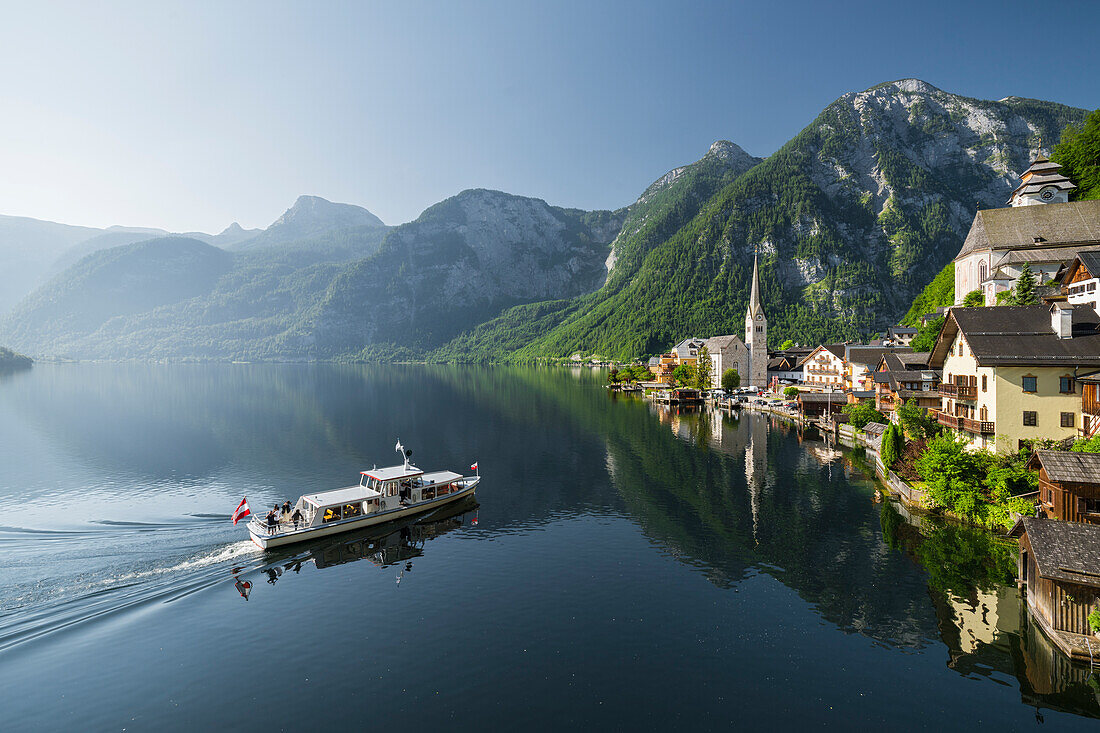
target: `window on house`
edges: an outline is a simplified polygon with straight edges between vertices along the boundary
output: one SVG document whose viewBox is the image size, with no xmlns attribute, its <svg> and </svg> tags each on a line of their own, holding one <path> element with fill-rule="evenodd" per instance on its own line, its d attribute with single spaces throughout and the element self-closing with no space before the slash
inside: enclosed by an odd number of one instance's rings
<svg viewBox="0 0 1100 733">
<path fill-rule="evenodd" d="M 980 409 L 980 421 L 988 421 L 988 412 L 987 407 L 983 405 Z"/>
<path fill-rule="evenodd" d="M 1100 499 L 1094 498 L 1083 498 L 1083 511 L 1086 513 L 1100 513 Z"/>
<path fill-rule="evenodd" d="M 988 379 L 987 375 L 982 375 L 982 390 L 983 392 L 987 391 L 987 379 Z"/>
<path fill-rule="evenodd" d="M 1059 377 L 1059 389 L 1060 393 L 1074 393 L 1074 385 L 1072 377 L 1068 376 Z"/>
<path fill-rule="evenodd" d="M 1022 387 L 1023 391 L 1033 393 L 1037 391 L 1037 377 L 1033 376 L 1024 376 L 1022 379 Z"/>
<path fill-rule="evenodd" d="M 1037 426 L 1037 411 L 1023 411 L 1023 426 Z"/>
<path fill-rule="evenodd" d="M 1061 427 L 1066 428 L 1073 428 L 1075 425 L 1075 413 L 1071 412 L 1060 412 Z"/>
</svg>

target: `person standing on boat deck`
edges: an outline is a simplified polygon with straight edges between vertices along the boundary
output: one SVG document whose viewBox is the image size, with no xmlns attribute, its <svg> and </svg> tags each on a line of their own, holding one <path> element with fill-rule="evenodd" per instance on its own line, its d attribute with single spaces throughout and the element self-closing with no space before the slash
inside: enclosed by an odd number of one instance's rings
<svg viewBox="0 0 1100 733">
<path fill-rule="evenodd" d="M 295 508 L 293 513 L 290 517 L 294 524 L 294 529 L 297 530 L 299 523 L 303 518 L 299 508 Z"/>
<path fill-rule="evenodd" d="M 291 504 L 289 500 L 286 500 L 282 506 L 282 513 L 284 517 L 289 516 L 291 512 Z"/>
<path fill-rule="evenodd" d="M 269 511 L 266 517 L 266 521 L 267 527 L 269 534 L 273 534 L 276 526 L 275 510 L 271 510 L 273 511 Z"/>
</svg>

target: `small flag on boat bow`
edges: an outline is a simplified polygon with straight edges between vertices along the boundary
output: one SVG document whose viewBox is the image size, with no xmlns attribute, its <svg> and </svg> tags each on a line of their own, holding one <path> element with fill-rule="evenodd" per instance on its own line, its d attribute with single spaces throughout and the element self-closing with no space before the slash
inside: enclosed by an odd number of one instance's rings
<svg viewBox="0 0 1100 733">
<path fill-rule="evenodd" d="M 470 468 L 473 470 L 478 471 L 478 463 L 476 462 L 472 464 Z"/>
<path fill-rule="evenodd" d="M 232 514 L 233 524 L 237 524 L 239 520 L 251 514 L 247 501 L 245 496 Z"/>
</svg>

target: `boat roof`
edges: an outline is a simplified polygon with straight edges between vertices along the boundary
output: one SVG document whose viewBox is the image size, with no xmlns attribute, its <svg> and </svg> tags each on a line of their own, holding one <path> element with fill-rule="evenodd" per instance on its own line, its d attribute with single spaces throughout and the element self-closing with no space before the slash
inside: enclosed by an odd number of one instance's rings
<svg viewBox="0 0 1100 733">
<path fill-rule="evenodd" d="M 462 478 L 460 474 L 449 471 L 440 471 L 438 472 L 428 473 L 423 475 L 422 478 L 425 483 L 447 483 Z"/>
<path fill-rule="evenodd" d="M 317 507 L 359 502 L 380 496 L 379 492 L 369 488 L 360 486 L 354 486 L 311 494 L 303 495 L 303 500 Z"/>
<path fill-rule="evenodd" d="M 364 475 L 382 481 L 407 478 L 422 475 L 424 471 L 411 465 L 398 465 L 389 467 L 377 468 L 360 472 Z"/>
</svg>

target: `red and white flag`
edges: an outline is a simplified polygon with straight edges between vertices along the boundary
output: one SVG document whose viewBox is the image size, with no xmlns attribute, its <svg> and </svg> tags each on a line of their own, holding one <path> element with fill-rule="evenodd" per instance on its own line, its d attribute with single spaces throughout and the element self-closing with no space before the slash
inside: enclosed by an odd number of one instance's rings
<svg viewBox="0 0 1100 733">
<path fill-rule="evenodd" d="M 478 463 L 476 462 L 470 466 L 471 470 L 473 470 L 477 471 L 478 469 Z"/>
<path fill-rule="evenodd" d="M 245 496 L 232 514 L 233 524 L 237 524 L 239 520 L 251 514 L 247 501 Z"/>
</svg>

